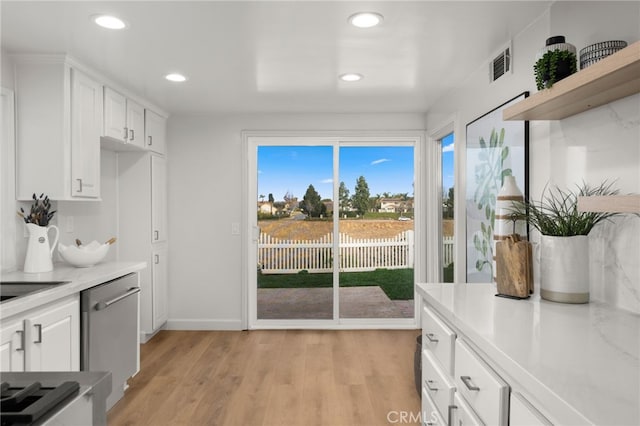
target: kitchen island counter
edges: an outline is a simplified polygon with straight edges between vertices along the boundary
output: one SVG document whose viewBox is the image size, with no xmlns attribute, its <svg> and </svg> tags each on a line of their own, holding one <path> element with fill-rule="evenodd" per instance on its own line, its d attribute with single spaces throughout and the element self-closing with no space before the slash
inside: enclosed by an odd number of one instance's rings
<svg viewBox="0 0 640 426">
<path fill-rule="evenodd" d="M 426 304 L 455 329 L 458 337 L 470 342 L 477 351 L 511 386 L 511 390 L 525 394 L 553 423 L 569 424 L 640 425 L 640 316 L 596 301 L 580 305 L 563 304 L 541 300 L 537 294 L 526 300 L 515 300 L 497 297 L 495 284 L 417 284 L 418 292 Z"/>
<path fill-rule="evenodd" d="M 2 302 L 0 306 L 0 319 L 4 319 L 65 297 L 133 272 L 137 272 L 147 267 L 146 262 L 122 262 L 118 261 L 101 263 L 89 268 L 77 268 L 66 264 L 58 263 L 54 264 L 54 271 L 35 274 L 18 271 L 3 273 L 1 277 L 2 282 L 66 282 L 47 289 L 41 290 L 19 297 Z"/>
</svg>

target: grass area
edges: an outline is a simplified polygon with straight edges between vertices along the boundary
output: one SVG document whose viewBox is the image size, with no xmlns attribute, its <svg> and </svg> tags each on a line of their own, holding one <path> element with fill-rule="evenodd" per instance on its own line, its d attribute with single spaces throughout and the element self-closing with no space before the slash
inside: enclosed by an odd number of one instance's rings
<svg viewBox="0 0 640 426">
<path fill-rule="evenodd" d="M 360 272 L 340 272 L 340 287 L 369 286 L 378 285 L 387 295 L 391 300 L 409 300 L 414 298 L 414 278 L 413 269 L 396 269 L 392 270 L 384 269 L 378 269 L 374 271 Z M 320 273 L 312 274 L 304 272 L 296 274 L 264 274 L 258 273 L 258 288 L 298 288 L 321 287 L 332 287 L 332 279 L 333 275 L 330 273 Z"/>
</svg>

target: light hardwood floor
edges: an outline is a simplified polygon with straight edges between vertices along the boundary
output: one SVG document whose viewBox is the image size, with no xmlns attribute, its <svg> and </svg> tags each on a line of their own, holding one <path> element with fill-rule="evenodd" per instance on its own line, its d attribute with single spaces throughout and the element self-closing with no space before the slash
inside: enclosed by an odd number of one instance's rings
<svg viewBox="0 0 640 426">
<path fill-rule="evenodd" d="M 108 412 L 108 425 L 272 425 L 276 426 L 319 425 L 335 426 L 346 425 L 416 424 L 399 421 L 403 413 L 405 419 L 416 418 L 420 412 L 420 400 L 414 386 L 413 360 L 418 330 L 266 330 L 262 331 L 162 331 L 141 348 L 141 372 L 132 379 L 124 398 Z"/>
</svg>

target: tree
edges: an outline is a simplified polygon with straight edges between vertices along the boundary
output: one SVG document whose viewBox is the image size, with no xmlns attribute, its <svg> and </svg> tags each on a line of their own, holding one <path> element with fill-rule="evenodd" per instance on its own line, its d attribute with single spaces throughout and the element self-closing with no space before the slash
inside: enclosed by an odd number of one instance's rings
<svg viewBox="0 0 640 426">
<path fill-rule="evenodd" d="M 273 211 L 274 197 L 272 193 L 269 193 L 268 196 L 268 201 L 270 204 L 271 215 L 273 215 Z"/>
<path fill-rule="evenodd" d="M 355 191 L 352 199 L 352 203 L 358 214 L 362 215 L 369 210 L 370 204 L 370 195 L 369 188 L 364 176 L 360 176 L 356 182 Z"/>
<path fill-rule="evenodd" d="M 263 201 L 264 203 L 264 199 L 266 197 L 262 194 L 260 194 L 259 197 L 262 203 Z"/>
<path fill-rule="evenodd" d="M 326 211 L 326 206 L 322 202 L 320 196 L 313 186 L 314 185 L 309 185 L 305 194 L 302 201 L 301 206 L 302 211 L 309 215 L 311 217 L 318 217 Z"/>
<path fill-rule="evenodd" d="M 447 197 L 443 200 L 443 218 L 453 218 L 454 216 L 454 187 L 450 187 L 452 188 L 449 188 Z"/>
<path fill-rule="evenodd" d="M 340 210 L 344 211 L 345 210 L 349 207 L 349 191 L 346 186 L 344 182 L 340 182 L 339 189 L 339 206 Z"/>
</svg>

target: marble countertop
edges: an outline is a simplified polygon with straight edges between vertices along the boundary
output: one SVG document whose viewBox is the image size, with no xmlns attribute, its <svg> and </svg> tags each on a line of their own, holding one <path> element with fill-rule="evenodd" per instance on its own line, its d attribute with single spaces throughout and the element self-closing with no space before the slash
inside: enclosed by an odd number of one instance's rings
<svg viewBox="0 0 640 426">
<path fill-rule="evenodd" d="M 640 316 L 599 302 L 577 305 L 554 303 L 535 297 L 525 300 L 517 300 L 495 297 L 496 289 L 494 284 L 417 284 L 418 292 L 427 303 L 471 341 L 483 355 L 492 360 L 508 382 L 514 380 L 530 395 L 535 397 L 537 404 L 553 415 L 551 421 L 564 424 L 640 425 Z"/>
<path fill-rule="evenodd" d="M 79 292 L 130 273 L 139 271 L 147 267 L 146 262 L 102 262 L 90 268 L 76 268 L 67 264 L 58 263 L 54 264 L 54 271 L 35 274 L 18 271 L 2 273 L 1 278 L 2 282 L 11 281 L 27 281 L 32 282 L 63 281 L 67 283 L 50 288 L 34 292 L 27 295 L 4 301 L 0 305 L 0 319 L 4 319 L 42 305 Z"/>
</svg>

